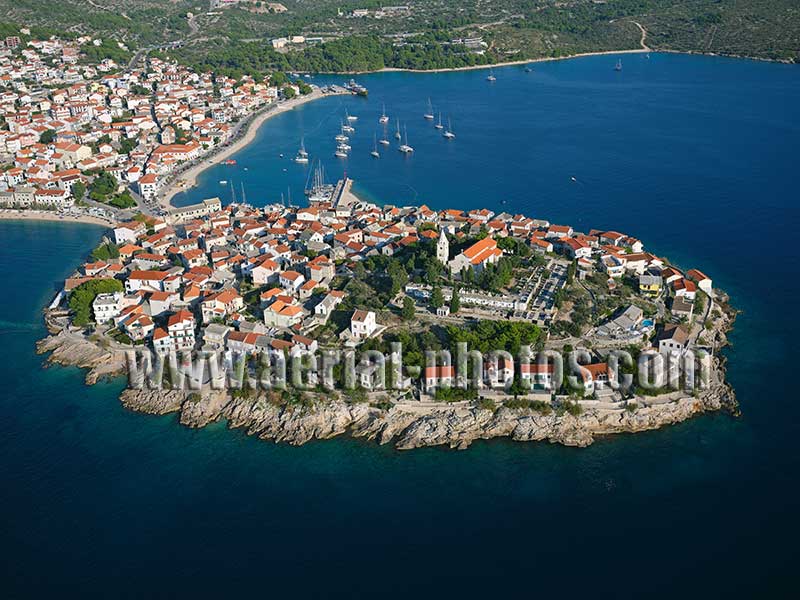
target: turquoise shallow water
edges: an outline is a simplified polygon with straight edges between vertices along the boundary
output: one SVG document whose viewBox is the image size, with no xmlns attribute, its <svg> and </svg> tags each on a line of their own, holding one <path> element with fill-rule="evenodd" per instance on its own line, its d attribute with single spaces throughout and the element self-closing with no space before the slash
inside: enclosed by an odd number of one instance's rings
<svg viewBox="0 0 800 600">
<path fill-rule="evenodd" d="M 515 68 L 497 69 L 498 83 L 488 87 L 481 72 L 429 75 L 387 74 L 364 77 L 371 99 L 330 99 L 272 119 L 233 167 L 217 167 L 226 179 L 245 180 L 249 201 L 270 201 L 290 184 L 297 195 L 305 182 L 304 170 L 276 155 L 294 154 L 302 128 L 309 151 L 321 153 L 332 176 L 338 176 L 329 141 L 345 105 L 360 117 L 353 157 L 346 166 L 365 196 L 388 201 L 423 201 L 435 208 L 491 205 L 505 197 L 503 208 L 583 226 L 614 227 L 641 237 L 649 248 L 710 272 L 743 311 L 731 340 L 730 375 L 742 404 L 742 419 L 713 414 L 661 431 L 602 440 L 583 450 L 493 440 L 459 453 L 434 448 L 407 453 L 344 438 L 295 448 L 256 441 L 219 425 L 198 431 L 181 428 L 173 417 L 150 417 L 126 412 L 116 400 L 121 382 L 84 387 L 79 369 L 42 368 L 33 343 L 44 334 L 39 315 L 60 280 L 100 236 L 99 228 L 58 223 L 0 222 L 0 346 L 3 350 L 0 437 L 0 537 L 7 557 L 3 564 L 4 596 L 131 597 L 236 593 L 287 594 L 303 597 L 513 594 L 519 596 L 547 593 L 634 597 L 786 595 L 794 584 L 792 565 L 797 534 L 798 413 L 788 354 L 799 331 L 792 313 L 798 292 L 796 166 L 800 72 L 796 67 L 700 57 L 654 55 L 650 60 L 625 56 L 622 76 L 611 71 L 615 58 L 601 57 L 538 65 L 532 75 Z M 416 156 L 404 162 L 395 150 L 378 162 L 369 158 L 373 124 L 385 99 L 389 112 L 406 116 Z M 428 95 L 452 112 L 458 140 L 445 146 L 420 118 Z M 220 173 L 210 172 L 196 198 L 219 190 Z"/>
</svg>

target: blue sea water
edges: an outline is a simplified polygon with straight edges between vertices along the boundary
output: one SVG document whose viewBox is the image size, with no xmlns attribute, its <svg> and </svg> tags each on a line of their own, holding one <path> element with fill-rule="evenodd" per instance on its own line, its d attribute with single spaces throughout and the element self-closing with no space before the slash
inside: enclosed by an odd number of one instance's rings
<svg viewBox="0 0 800 600">
<path fill-rule="evenodd" d="M 121 381 L 85 387 L 80 369 L 43 367 L 33 343 L 45 333 L 39 315 L 61 280 L 99 238 L 100 229 L 90 226 L 0 221 L 0 346 L 3 350 L 0 437 L 0 528 L 4 597 L 163 597 L 251 593 L 305 597 L 540 595 L 635 597 L 739 597 L 791 595 L 798 533 L 798 407 L 789 353 L 798 338 L 797 153 L 800 142 L 800 72 L 797 67 L 717 58 L 658 54 L 624 57 L 623 73 L 613 72 L 614 56 L 537 64 L 532 74 L 515 67 L 496 69 L 497 83 L 487 84 L 484 72 L 364 75 L 371 98 L 330 98 L 278 116 L 261 128 L 256 142 L 237 154 L 237 167 L 213 167 L 182 203 L 225 192 L 221 178 L 244 184 L 250 203 L 272 202 L 289 188 L 298 200 L 308 171 L 290 161 L 303 135 L 311 155 L 320 157 L 333 180 L 346 168 L 361 194 L 379 202 L 424 202 L 433 208 L 490 206 L 583 227 L 614 228 L 642 238 L 649 250 L 708 272 L 742 310 L 729 348 L 729 375 L 742 405 L 742 418 L 711 414 L 660 431 L 603 439 L 586 450 L 499 441 L 477 443 L 467 452 L 427 449 L 406 453 L 347 438 L 295 448 L 261 442 L 219 425 L 196 431 L 179 426 L 174 417 L 151 417 L 126 412 L 117 401 Z M 415 156 L 405 159 L 392 148 L 371 159 L 373 128 L 383 104 L 406 125 Z M 359 117 L 351 160 L 341 165 L 334 160 L 332 137 L 346 108 Z M 452 119 L 458 138 L 446 144 L 422 118 L 428 97 Z"/>
</svg>

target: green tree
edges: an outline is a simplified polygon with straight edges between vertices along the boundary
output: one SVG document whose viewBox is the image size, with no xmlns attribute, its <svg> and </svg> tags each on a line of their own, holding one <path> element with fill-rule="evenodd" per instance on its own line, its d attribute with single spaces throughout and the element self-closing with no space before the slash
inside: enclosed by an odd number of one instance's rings
<svg viewBox="0 0 800 600">
<path fill-rule="evenodd" d="M 90 188 L 90 196 L 93 200 L 102 201 L 110 194 L 116 190 L 118 185 L 116 179 L 109 173 L 103 170 L 99 172 L 92 182 Z"/>
<path fill-rule="evenodd" d="M 460 297 L 458 287 L 454 286 L 451 299 L 449 308 L 451 314 L 455 314 L 459 312 L 460 308 Z"/>
<path fill-rule="evenodd" d="M 440 287 L 437 286 L 433 288 L 431 295 L 430 306 L 434 309 L 438 309 L 444 305 L 444 299 L 442 291 Z"/>
<path fill-rule="evenodd" d="M 117 246 L 111 243 L 106 243 L 100 245 L 92 251 L 91 256 L 95 261 L 103 261 L 116 258 L 120 256 Z"/>
<path fill-rule="evenodd" d="M 406 296 L 403 301 L 401 316 L 403 320 L 408 321 L 414 318 L 415 312 L 415 303 L 410 297 Z"/>
<path fill-rule="evenodd" d="M 122 193 L 117 195 L 107 203 L 118 208 L 124 209 L 129 208 L 136 206 L 136 202 L 128 190 L 126 190 Z"/>
<path fill-rule="evenodd" d="M 51 144 L 55 140 L 57 133 L 54 129 L 48 129 L 41 134 L 39 139 L 40 143 L 45 144 Z"/>
<path fill-rule="evenodd" d="M 124 138 L 120 140 L 120 154 L 128 154 L 137 147 L 137 142 L 128 138 Z"/>
<path fill-rule="evenodd" d="M 285 86 L 288 82 L 288 78 L 284 72 L 279 71 L 274 73 L 270 77 L 270 82 L 273 86 L 278 87 Z"/>
<path fill-rule="evenodd" d="M 72 187 L 72 194 L 76 202 L 81 202 L 85 196 L 86 190 L 86 185 L 81 181 L 77 181 Z"/>
<path fill-rule="evenodd" d="M 397 261 L 392 261 L 387 268 L 387 273 L 390 277 L 392 286 L 391 289 L 391 294 L 394 295 L 398 293 L 408 282 L 408 274 L 404 267 Z"/>
<path fill-rule="evenodd" d="M 295 89 L 290 86 L 286 85 L 282 90 L 282 91 L 284 98 L 289 99 L 294 98 L 296 94 Z"/>
<path fill-rule="evenodd" d="M 77 287 L 70 293 L 69 302 L 69 306 L 73 313 L 73 324 L 77 326 L 82 326 L 87 324 L 91 319 L 91 307 L 94 300 L 98 294 L 106 293 L 121 292 L 123 289 L 123 285 L 119 280 L 113 279 L 99 279 L 86 282 Z"/>
<path fill-rule="evenodd" d="M 475 273 L 471 265 L 466 269 L 461 272 L 462 278 L 465 283 L 470 284 L 474 282 L 475 278 Z"/>
</svg>

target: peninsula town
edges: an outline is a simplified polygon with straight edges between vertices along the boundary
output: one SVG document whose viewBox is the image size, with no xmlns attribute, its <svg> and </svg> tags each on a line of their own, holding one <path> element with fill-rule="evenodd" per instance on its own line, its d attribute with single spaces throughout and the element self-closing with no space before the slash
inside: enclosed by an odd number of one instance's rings
<svg viewBox="0 0 800 600">
<path fill-rule="evenodd" d="M 403 344 L 404 380 L 389 387 L 369 364 L 358 365 L 356 389 L 289 391 L 195 389 L 124 390 L 121 401 L 131 408 L 154 413 L 180 412 L 185 425 L 201 426 L 221 418 L 260 437 L 298 443 L 348 432 L 407 448 L 441 444 L 465 448 L 473 439 L 497 437 L 587 445 L 597 435 L 657 428 L 705 411 L 737 407 L 720 352 L 735 316 L 724 293 L 700 269 L 685 270 L 652 253 L 628 232 L 588 230 L 489 209 L 459 210 L 373 204 L 356 197 L 347 178 L 310 198 L 307 206 L 224 204 L 217 198 L 175 209 L 163 200 L 185 173 L 203 161 L 218 160 L 260 113 L 344 89 L 320 89 L 277 73 L 261 80 L 218 77 L 150 57 L 143 66 L 86 62 L 82 49 L 97 40 L 22 39 L 12 35 L 0 51 L 0 163 L 0 210 L 5 218 L 73 218 L 107 224 L 103 240 L 67 280 L 45 314 L 52 335 L 39 344 L 51 361 L 89 367 L 88 381 L 124 372 L 126 351 L 147 348 L 160 355 L 189 350 L 277 359 L 339 347 L 378 351 L 391 360 L 391 343 Z M 424 351 L 452 349 L 458 342 L 483 352 L 581 352 L 585 358 L 575 371 L 579 385 L 569 385 L 550 362 L 524 363 L 502 357 L 471 376 L 471 386 L 452 364 L 428 364 Z M 611 352 L 629 351 L 635 362 L 616 368 L 635 376 L 641 364 L 664 357 L 704 356 L 712 365 L 712 378 L 705 386 L 619 386 Z"/>
</svg>

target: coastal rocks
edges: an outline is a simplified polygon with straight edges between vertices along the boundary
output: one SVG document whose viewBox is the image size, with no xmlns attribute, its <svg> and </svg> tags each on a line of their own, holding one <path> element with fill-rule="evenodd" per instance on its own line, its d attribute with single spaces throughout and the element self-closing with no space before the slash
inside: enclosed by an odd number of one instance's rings
<svg viewBox="0 0 800 600">
<path fill-rule="evenodd" d="M 467 448 L 477 439 L 507 438 L 517 441 L 547 441 L 568 446 L 584 447 L 593 443 L 597 436 L 646 431 L 678 423 L 701 413 L 725 409 L 738 415 L 738 407 L 733 389 L 724 381 L 724 360 L 715 358 L 716 383 L 696 396 L 640 398 L 623 408 L 584 407 L 582 413 L 574 415 L 559 411 L 539 412 L 532 409 L 515 409 L 504 407 L 495 410 L 438 404 L 433 405 L 410 402 L 395 405 L 387 410 L 364 403 L 349 403 L 340 399 L 308 394 L 302 403 L 286 403 L 280 394 L 275 392 L 250 397 L 225 390 L 189 390 L 125 389 L 120 396 L 122 404 L 130 410 L 157 415 L 179 412 L 182 425 L 199 428 L 224 418 L 231 428 L 239 428 L 261 439 L 297 445 L 347 434 L 384 444 L 393 443 L 402 450 L 432 446 L 446 446 L 459 449 Z M 37 343 L 38 353 L 51 352 L 48 362 L 88 368 L 87 383 L 95 382 L 98 377 L 123 373 L 126 367 L 124 353 L 106 348 L 78 333 L 64 330 Z"/>
<path fill-rule="evenodd" d="M 47 360 L 49 364 L 72 365 L 88 369 L 85 382 L 90 385 L 97 382 L 101 377 L 118 375 L 124 373 L 126 369 L 125 357 L 123 353 L 107 350 L 80 335 L 63 330 L 56 335 L 51 335 L 37 342 L 37 354 L 51 353 Z"/>
<path fill-rule="evenodd" d="M 120 400 L 123 405 L 130 410 L 149 414 L 162 415 L 178 411 L 186 399 L 186 394 L 182 391 L 125 389 L 120 396 Z"/>
<path fill-rule="evenodd" d="M 180 423 L 192 427 L 201 427 L 225 417 L 230 428 L 243 429 L 247 434 L 265 440 L 297 445 L 347 434 L 384 444 L 393 442 L 401 450 L 433 446 L 446 446 L 456 449 L 467 449 L 475 440 L 501 438 L 528 442 L 543 441 L 582 448 L 593 443 L 597 436 L 652 430 L 684 421 L 702 412 L 715 411 L 735 405 L 729 386 L 719 385 L 695 397 L 685 397 L 671 401 L 627 408 L 604 409 L 590 408 L 577 415 L 553 412 L 544 413 L 529 409 L 514 409 L 502 407 L 495 411 L 477 408 L 397 406 L 384 410 L 363 403 L 350 404 L 340 400 L 319 400 L 297 405 L 269 401 L 265 396 L 233 398 L 224 391 L 189 392 L 185 391 L 125 390 L 120 399 L 128 409 L 154 414 L 163 414 L 180 411 Z"/>
<path fill-rule="evenodd" d="M 350 405 L 340 401 L 299 406 L 282 406 L 271 403 L 260 397 L 255 399 L 238 399 L 231 402 L 224 412 L 231 428 L 244 428 L 249 435 L 256 435 L 262 439 L 288 443 L 292 445 L 300 445 L 315 439 L 326 439 L 346 433 L 350 429 L 366 431 L 370 422 L 381 412 L 364 404 Z"/>
<path fill-rule="evenodd" d="M 409 449 L 437 445 L 446 445 L 452 448 L 465 449 L 475 440 L 508 437 L 517 441 L 548 441 L 570 446 L 586 446 L 592 443 L 591 429 L 587 425 L 594 417 L 585 417 L 578 419 L 569 415 L 558 416 L 554 414 L 545 415 L 528 410 L 502 408 L 495 412 L 480 409 L 464 410 L 442 410 L 418 419 L 404 431 L 397 444 L 397 449 Z"/>
<path fill-rule="evenodd" d="M 209 392 L 197 393 L 189 393 L 181 406 L 180 424 L 195 428 L 200 428 L 218 420 L 230 400 L 228 394 L 223 391 L 213 390 Z"/>
</svg>

